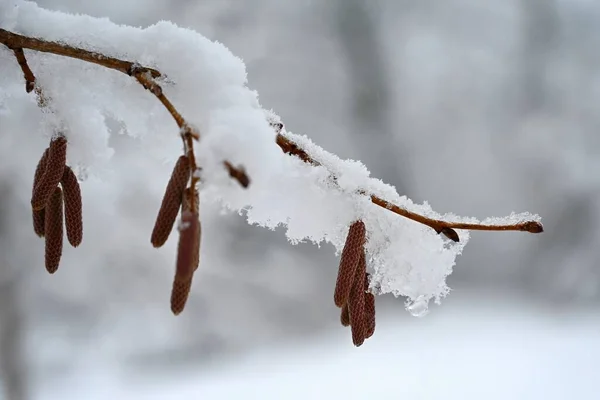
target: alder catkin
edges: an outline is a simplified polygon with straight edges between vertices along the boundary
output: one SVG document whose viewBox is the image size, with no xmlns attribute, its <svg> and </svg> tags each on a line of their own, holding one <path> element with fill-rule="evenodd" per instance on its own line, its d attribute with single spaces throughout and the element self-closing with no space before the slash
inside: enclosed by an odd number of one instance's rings
<svg viewBox="0 0 600 400">
<path fill-rule="evenodd" d="M 39 210 L 32 210 L 32 216 L 34 232 L 40 237 L 44 237 L 45 213 L 44 209 Z M 44 173 L 46 169 L 47 160 L 48 154 L 48 149 L 46 149 L 42 155 L 37 165 L 35 170 L 33 183 L 32 188 L 32 198 L 36 187 Z"/>
<path fill-rule="evenodd" d="M 183 211 L 179 228 L 180 235 L 179 240 L 176 265 L 175 280 L 185 281 L 191 279 L 197 266 L 198 254 L 200 235 L 200 223 L 197 214 L 190 211 Z"/>
<path fill-rule="evenodd" d="M 62 135 L 50 141 L 46 165 L 46 169 L 35 186 L 32 195 L 31 204 L 34 211 L 42 210 L 47 204 L 50 197 L 59 183 L 63 175 L 66 163 L 67 141 Z"/>
<path fill-rule="evenodd" d="M 175 276 L 173 282 L 171 297 L 171 310 L 176 316 L 183 311 L 190 291 L 194 272 L 198 265 L 199 256 L 197 252 L 199 251 L 200 229 L 200 225 L 197 214 L 185 209 L 182 213 L 179 229 L 180 234 L 178 248 Z"/>
<path fill-rule="evenodd" d="M 161 247 L 167 240 L 171 232 L 178 213 L 182 203 L 182 198 L 186 185 L 190 178 L 190 170 L 189 159 L 185 156 L 181 156 L 176 163 L 164 194 L 151 237 L 151 242 L 154 247 Z"/>
<path fill-rule="evenodd" d="M 197 190 L 193 190 L 191 187 L 185 188 L 182 204 L 182 213 L 186 211 L 192 212 L 191 201 L 193 195 L 196 206 L 196 212 L 199 216 L 199 194 Z M 202 229 L 200 220 L 198 221 L 199 227 L 198 226 L 199 231 L 198 236 L 197 246 L 194 250 L 194 259 L 193 263 L 194 267 L 194 271 L 198 270 L 199 264 L 200 248 Z"/>
<path fill-rule="evenodd" d="M 367 330 L 367 322 L 365 318 L 365 295 L 364 276 L 366 272 L 366 260 L 363 248 L 352 287 L 348 304 L 351 329 L 352 331 L 352 339 L 355 346 L 361 346 L 366 338 Z"/>
<path fill-rule="evenodd" d="M 350 325 L 350 321 L 349 312 L 348 303 L 345 303 L 342 308 L 341 310 L 340 319 L 341 324 L 346 327 Z"/>
<path fill-rule="evenodd" d="M 363 221 L 360 220 L 353 223 L 350 227 L 340 261 L 334 294 L 334 302 L 337 307 L 342 307 L 348 301 L 358 265 L 362 254 L 364 252 L 363 248 L 365 240 L 366 230 Z"/>
<path fill-rule="evenodd" d="M 42 239 L 45 235 L 45 207 L 44 209 L 38 210 L 37 211 L 33 210 L 32 211 L 32 215 L 34 232 Z"/>
<path fill-rule="evenodd" d="M 77 178 L 72 170 L 69 166 L 65 166 L 63 175 L 61 182 L 63 193 L 64 209 L 67 237 L 69 242 L 73 247 L 77 247 L 82 242 L 83 234 L 82 209 L 82 200 L 80 187 Z"/>
<path fill-rule="evenodd" d="M 48 272 L 52 274 L 56 272 L 58 268 L 62 254 L 63 242 L 63 215 L 62 190 L 58 187 L 56 187 L 47 205 L 45 212 L 45 265 Z"/>
<path fill-rule="evenodd" d="M 366 338 L 370 337 L 374 334 L 376 322 L 375 297 L 372 293 L 367 291 L 365 294 L 365 307 L 364 316 L 366 323 Z M 365 274 L 365 282 L 364 284 L 365 290 L 368 290 L 370 278 L 369 274 Z"/>
<path fill-rule="evenodd" d="M 179 315 L 183 311 L 189 295 L 191 288 L 192 282 L 192 278 L 185 280 L 178 280 L 176 278 L 173 282 L 170 301 L 171 306 L 171 310 L 174 315 Z"/>
<path fill-rule="evenodd" d="M 192 207 L 192 201 L 191 203 L 192 196 L 193 194 L 194 198 L 194 201 L 196 205 L 196 212 L 199 212 L 199 194 L 197 190 L 193 191 L 191 187 L 187 187 L 184 192 L 181 208 L 182 208 L 182 211 L 193 211 L 191 205 Z"/>
</svg>

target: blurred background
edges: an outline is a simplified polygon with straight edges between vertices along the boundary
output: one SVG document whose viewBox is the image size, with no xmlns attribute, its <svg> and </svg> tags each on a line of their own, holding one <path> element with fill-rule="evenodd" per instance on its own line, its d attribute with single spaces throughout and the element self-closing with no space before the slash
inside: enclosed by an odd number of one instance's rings
<svg viewBox="0 0 600 400">
<path fill-rule="evenodd" d="M 146 27 L 164 18 L 225 44 L 247 63 L 249 86 L 259 92 L 262 106 L 276 110 L 290 131 L 309 135 L 319 145 L 343 158 L 361 159 L 373 173 L 417 202 L 428 201 L 435 210 L 482 218 L 524 211 L 541 214 L 546 232 L 540 235 L 475 232 L 448 281 L 453 292 L 424 319 L 405 313 L 403 300 L 387 296 L 377 298 L 378 326 L 374 336 L 360 348 L 353 348 L 349 330 L 342 328 L 332 296 L 338 261 L 331 246 L 288 245 L 283 234 L 250 226 L 239 215 L 221 215 L 219 208 L 204 207 L 201 266 L 184 314 L 173 318 L 168 306 L 176 241 L 156 251 L 148 240 L 175 154 L 166 154 L 162 165 L 144 151 L 143 143 L 115 132 L 111 143 L 116 151 L 111 170 L 83 181 L 85 238 L 79 249 L 66 248 L 58 274 L 49 277 L 43 266 L 43 243 L 32 233 L 29 210 L 30 185 L 37 159 L 47 144 L 42 137 L 20 138 L 2 134 L 0 145 L 0 262 L 0 397 L 9 400 L 50 399 L 186 399 L 195 398 L 350 399 L 374 396 L 385 399 L 559 399 L 594 396 L 600 376 L 600 249 L 600 111 L 600 3 L 587 0 L 329 0 L 325 1 L 239 0 L 106 0 L 99 2 L 39 0 L 41 7 L 108 18 L 117 23 Z"/>
</svg>

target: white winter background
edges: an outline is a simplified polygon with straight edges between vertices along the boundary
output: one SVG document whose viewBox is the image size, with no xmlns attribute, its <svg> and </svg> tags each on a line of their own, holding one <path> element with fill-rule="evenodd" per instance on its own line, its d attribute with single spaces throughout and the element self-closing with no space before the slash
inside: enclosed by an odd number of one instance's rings
<svg viewBox="0 0 600 400">
<path fill-rule="evenodd" d="M 582 0 L 489 0 L 483 7 L 479 0 L 413 1 L 371 0 L 289 1 L 272 0 L 136 1 L 130 0 L 91 2 L 48 0 L 37 3 L 46 8 L 109 18 L 115 22 L 144 27 L 165 19 L 225 44 L 247 64 L 249 86 L 259 92 L 262 106 L 275 109 L 291 131 L 308 135 L 318 144 L 343 158 L 361 159 L 374 174 L 418 202 L 427 200 L 436 211 L 481 217 L 528 210 L 544 216 L 545 234 L 474 233 L 448 282 L 453 292 L 425 318 L 410 317 L 399 298 L 379 296 L 377 333 L 360 348 L 353 348 L 349 331 L 339 326 L 339 313 L 331 301 L 338 261 L 331 246 L 287 245 L 284 233 L 248 226 L 238 215 L 221 215 L 217 206 L 203 208 L 202 264 L 184 315 L 173 317 L 167 307 L 174 257 L 174 242 L 158 252 L 148 243 L 153 220 L 170 171 L 134 139 L 116 134 L 110 138 L 115 154 L 101 181 L 94 175 L 83 183 L 85 238 L 80 249 L 66 248 L 59 274 L 50 277 L 43 268 L 43 243 L 31 233 L 28 196 L 35 163 L 46 144 L 43 136 L 16 136 L 0 128 L 0 375 L 5 399 L 24 399 L 343 398 L 559 399 L 594 396 L 600 353 L 599 180 L 600 139 L 598 135 L 600 4 Z"/>
</svg>

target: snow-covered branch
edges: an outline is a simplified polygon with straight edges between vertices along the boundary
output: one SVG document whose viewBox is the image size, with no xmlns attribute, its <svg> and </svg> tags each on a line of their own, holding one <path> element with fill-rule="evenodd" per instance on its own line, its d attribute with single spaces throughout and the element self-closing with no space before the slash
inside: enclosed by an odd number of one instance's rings
<svg viewBox="0 0 600 400">
<path fill-rule="evenodd" d="M 204 201 L 217 201 L 230 210 L 245 212 L 249 223 L 271 228 L 286 225 L 288 238 L 293 244 L 305 240 L 330 242 L 342 256 L 336 289 L 336 304 L 342 308 L 342 321 L 352 326 L 354 343 L 358 345 L 373 333 L 374 323 L 371 295 L 388 293 L 407 297 L 407 309 L 416 315 L 423 315 L 431 298 L 437 302 L 448 293 L 446 278 L 469 239 L 469 230 L 514 230 L 538 233 L 543 231 L 539 216 L 526 213 L 482 220 L 435 213 L 428 204 L 418 205 L 378 179 L 371 178 L 363 163 L 341 159 L 312 143 L 308 138 L 287 131 L 277 115 L 260 107 L 257 93 L 248 89 L 244 63 L 221 44 L 213 42 L 197 33 L 164 21 L 144 29 L 116 25 L 105 19 L 47 11 L 30 2 L 0 0 L 0 89 L 0 121 L 3 126 L 17 127 L 28 98 L 23 95 L 22 78 L 26 83 L 26 92 L 35 91 L 41 108 L 37 115 L 43 136 L 55 137 L 57 132 L 69 142 L 68 163 L 93 168 L 109 161 L 112 151 L 108 144 L 112 121 L 121 125 L 121 132 L 144 140 L 148 146 L 172 153 L 164 133 L 174 130 L 167 120 L 175 119 L 184 148 L 167 188 L 151 239 L 158 248 L 168 237 L 180 209 L 182 214 L 179 229 L 181 233 L 172 307 L 175 314 L 182 310 L 198 260 L 200 233 L 197 188 Z M 160 101 L 151 101 L 138 83 Z M 351 226 L 361 231 L 360 236 L 352 231 Z M 365 316 L 356 313 L 364 308 Z M 65 160 L 57 168 L 65 168 Z"/>
<path fill-rule="evenodd" d="M 526 220 L 517 222 L 501 221 L 487 221 L 482 223 L 478 222 L 474 223 L 441 220 L 432 218 L 416 213 L 361 190 L 360 193 L 364 195 L 369 196 L 373 204 L 377 205 L 397 214 L 428 226 L 452 240 L 458 242 L 460 237 L 453 229 L 481 230 L 488 231 L 526 231 L 532 233 L 539 233 L 543 232 L 543 226 L 538 220 Z M 276 141 L 279 146 L 285 153 L 293 155 L 305 162 L 317 166 L 322 165 L 315 160 L 301 148 L 281 133 L 284 124 L 274 122 L 273 127 L 278 131 Z"/>
</svg>

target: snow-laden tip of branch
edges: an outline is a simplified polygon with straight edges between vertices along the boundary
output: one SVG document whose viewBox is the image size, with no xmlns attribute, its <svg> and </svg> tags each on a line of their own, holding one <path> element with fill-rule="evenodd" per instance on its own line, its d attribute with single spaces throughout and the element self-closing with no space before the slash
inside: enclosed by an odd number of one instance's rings
<svg viewBox="0 0 600 400">
<path fill-rule="evenodd" d="M 186 119 L 180 126 L 196 127 L 202 134 L 199 142 L 186 141 L 186 146 L 194 148 L 199 168 L 192 176 L 202 179 L 203 198 L 223 203 L 232 210 L 245 211 L 249 223 L 271 228 L 287 225 L 287 237 L 293 243 L 307 240 L 332 243 L 338 253 L 342 250 L 350 224 L 360 219 L 365 224 L 367 261 L 373 292 L 408 296 L 407 309 L 418 316 L 425 313 L 430 299 L 440 300 L 448 291 L 445 280 L 469 239 L 468 229 L 480 229 L 542 231 L 539 217 L 528 214 L 514 214 L 504 219 L 478 220 L 434 213 L 428 204 L 418 205 L 379 180 L 372 178 L 362 162 L 342 160 L 318 147 L 306 137 L 287 132 L 276 115 L 261 108 L 257 94 L 246 87 L 246 73 L 244 63 L 221 44 L 213 42 L 193 31 L 162 22 L 144 29 L 116 25 L 105 19 L 47 11 L 30 2 L 17 0 L 14 8 L 0 14 L 0 27 L 31 39 L 56 44 L 48 52 L 26 54 L 40 86 L 52 99 L 53 108 L 69 127 L 70 157 L 83 164 L 98 165 L 110 158 L 108 119 L 120 121 L 128 135 L 143 138 L 149 146 L 175 151 L 166 144 L 165 134 L 172 131 L 172 117 L 177 119 L 164 103 L 153 101 L 127 74 L 131 74 L 157 97 L 166 95 Z M 0 46 L 0 87 L 7 89 L 0 102 L 9 113 L 0 113 L 0 121 L 7 120 L 14 126 L 19 114 L 10 112 L 23 97 L 21 84 L 23 76 L 9 61 L 13 54 Z M 91 55 L 86 58 L 60 53 L 65 48 L 86 49 Z M 253 182 L 246 191 L 231 182 L 230 176 L 244 182 L 246 170 Z M 234 161 L 244 166 L 245 172 L 227 161 L 223 169 L 223 160 Z M 48 122 L 52 118 L 40 113 L 39 120 Z M 293 145 L 295 153 L 284 147 Z M 297 157 L 288 157 L 281 150 Z M 20 48 L 32 48 L 20 43 Z"/>
</svg>

